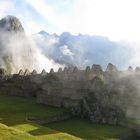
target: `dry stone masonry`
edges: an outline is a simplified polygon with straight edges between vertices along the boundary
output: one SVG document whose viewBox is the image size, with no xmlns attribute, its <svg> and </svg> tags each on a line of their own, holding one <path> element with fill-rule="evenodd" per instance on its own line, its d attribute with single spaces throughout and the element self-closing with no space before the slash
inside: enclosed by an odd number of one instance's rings
<svg viewBox="0 0 140 140">
<path fill-rule="evenodd" d="M 137 66 L 135 70 L 130 66 L 127 71 L 119 71 L 113 64 L 109 63 L 105 71 L 104 72 L 100 65 L 95 64 L 90 68 L 88 65 L 85 70 L 80 70 L 76 67 L 70 68 L 65 67 L 63 71 L 62 68 L 58 68 L 58 72 L 54 72 L 52 68 L 48 74 L 44 69 L 40 74 L 35 69 L 31 72 L 27 69 L 24 71 L 20 70 L 18 74 L 7 74 L 4 69 L 0 69 L 0 88 L 1 92 L 11 95 L 22 96 L 29 96 L 36 97 L 36 102 L 44 104 L 59 107 L 70 108 L 73 115 L 77 115 L 83 118 L 86 118 L 94 122 L 100 123 L 115 124 L 113 125 L 120 124 L 123 119 L 128 117 L 129 118 L 137 118 L 140 116 L 139 111 L 140 113 L 140 105 L 139 101 L 140 97 L 139 92 L 140 74 L 140 70 Z"/>
</svg>

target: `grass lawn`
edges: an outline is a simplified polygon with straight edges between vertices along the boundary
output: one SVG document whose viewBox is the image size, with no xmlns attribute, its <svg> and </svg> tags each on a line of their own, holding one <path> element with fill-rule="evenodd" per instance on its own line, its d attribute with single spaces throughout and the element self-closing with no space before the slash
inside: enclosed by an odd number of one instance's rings
<svg viewBox="0 0 140 140">
<path fill-rule="evenodd" d="M 37 104 L 35 98 L 25 97 L 27 98 L 22 97 L 8 96 L 4 95 L 0 95 L 0 122 L 2 122 L 8 125 L 13 125 L 19 123 L 23 123 L 25 121 L 26 117 L 30 116 L 46 118 L 51 116 L 63 114 L 64 113 L 68 111 L 65 109 L 53 107 L 48 106 L 41 104 Z"/>
<path fill-rule="evenodd" d="M 119 137 L 120 135 L 124 135 L 127 133 L 129 133 L 129 129 L 123 127 L 107 125 L 101 125 L 92 123 L 86 120 L 75 118 L 68 120 L 63 121 L 56 123 L 46 124 L 48 125 L 42 126 L 37 124 L 26 122 L 25 119 L 28 116 L 36 116 L 45 118 L 55 115 L 59 115 L 64 113 L 68 111 L 69 110 L 64 109 L 37 104 L 34 98 L 29 98 L 18 97 L 12 96 L 0 95 L 0 123 L 2 123 L 8 126 L 9 127 L 4 126 L 8 129 L 7 133 L 5 131 L 1 131 L 2 128 L 0 126 L 0 136 L 8 133 L 9 136 L 11 136 L 11 131 L 15 131 L 14 133 L 15 135 L 17 131 L 21 134 L 17 134 L 17 138 L 10 139 L 10 137 L 6 139 L 1 139 L 1 136 L 0 139 L 1 140 L 21 140 L 22 136 L 18 139 L 18 135 L 25 135 L 28 137 L 31 137 L 32 139 L 45 140 L 78 140 L 82 139 L 93 140 L 112 140 Z"/>
<path fill-rule="evenodd" d="M 90 139 L 90 140 L 94 139 L 105 140 L 113 138 L 118 138 L 122 135 L 128 134 L 129 130 L 123 127 L 118 126 L 104 125 L 92 123 L 90 121 L 77 118 L 73 118 L 73 119 L 68 120 L 55 123 L 47 124 L 46 126 L 52 129 L 56 129 L 54 130 L 65 132 L 75 136 L 80 137 L 84 139 Z"/>
<path fill-rule="evenodd" d="M 29 134 L 15 129 L 2 124 L 0 124 L 0 140 L 36 140 L 38 139 L 33 136 Z"/>
</svg>

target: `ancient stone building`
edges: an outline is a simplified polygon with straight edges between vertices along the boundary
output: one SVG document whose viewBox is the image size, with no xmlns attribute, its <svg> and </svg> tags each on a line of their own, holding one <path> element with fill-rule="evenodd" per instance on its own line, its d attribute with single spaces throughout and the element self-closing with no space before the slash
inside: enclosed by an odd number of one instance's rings
<svg viewBox="0 0 140 140">
<path fill-rule="evenodd" d="M 140 98 L 138 95 L 139 89 L 138 83 L 140 82 L 140 71 L 138 67 L 134 70 L 130 67 L 125 71 L 118 71 L 116 67 L 112 64 L 110 62 L 104 72 L 100 65 L 95 64 L 90 68 L 88 65 L 85 70 L 80 70 L 76 67 L 72 68 L 64 68 L 63 71 L 61 67 L 56 73 L 52 68 L 48 74 L 44 69 L 40 74 L 35 71 L 29 72 L 27 68 L 24 73 L 21 69 L 18 74 L 11 75 L 7 75 L 6 71 L 3 69 L 0 70 L 0 77 L 8 77 L 6 78 L 1 78 L 1 85 L 0 90 L 7 94 L 19 96 L 31 96 L 36 97 L 37 102 L 40 103 L 58 107 L 70 108 L 73 114 L 90 119 L 91 121 L 100 123 L 117 124 L 120 122 L 120 118 L 126 116 L 133 117 L 132 112 L 130 115 L 130 109 L 134 111 L 134 108 L 140 109 L 140 105 L 138 101 Z"/>
</svg>

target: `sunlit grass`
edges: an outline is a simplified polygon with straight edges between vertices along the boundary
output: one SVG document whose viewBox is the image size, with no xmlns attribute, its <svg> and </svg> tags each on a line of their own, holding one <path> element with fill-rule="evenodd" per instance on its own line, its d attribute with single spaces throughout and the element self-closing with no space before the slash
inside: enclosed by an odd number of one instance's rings
<svg viewBox="0 0 140 140">
<path fill-rule="evenodd" d="M 17 130 L 15 129 L 2 124 L 0 124 L 0 140 L 36 140 L 38 139 L 33 136 L 29 134 L 22 131 Z"/>
<path fill-rule="evenodd" d="M 28 98 L 9 96 L 0 95 L 0 122 L 7 125 L 11 127 L 15 130 L 19 131 L 26 135 L 27 134 L 33 138 L 33 139 L 37 138 L 37 140 L 78 140 L 82 139 L 91 140 L 114 140 L 122 135 L 129 133 L 129 129 L 122 127 L 118 126 L 104 125 L 95 124 L 88 121 L 77 118 L 73 118 L 69 120 L 61 121 L 56 123 L 48 124 L 44 126 L 39 125 L 34 123 L 31 123 L 26 121 L 26 117 L 30 116 L 34 116 L 38 117 L 45 118 L 56 115 L 64 114 L 65 113 L 69 111 L 65 109 L 64 109 L 47 106 L 39 104 L 37 104 L 35 98 Z M 18 138 L 18 134 L 17 133 L 17 138 L 13 139 L 12 140 L 23 140 Z M 16 138 L 16 131 L 15 133 L 14 132 Z M 7 140 L 11 140 L 12 139 L 5 139 Z M 4 132 L 0 130 L 3 134 Z"/>
<path fill-rule="evenodd" d="M 0 122 L 4 123 L 8 125 L 13 125 L 19 123 L 25 123 L 26 118 L 30 116 L 37 117 L 45 118 L 49 117 L 63 114 L 67 112 L 67 110 L 65 109 L 53 107 L 48 106 L 36 103 L 35 98 L 26 98 L 20 97 L 8 96 L 0 95 Z"/>
<path fill-rule="evenodd" d="M 63 139 L 72 140 L 79 139 L 71 135 L 57 131 L 47 127 L 32 123 L 30 123 L 26 121 L 26 117 L 31 116 L 39 117 L 43 118 L 47 118 L 47 117 L 59 115 L 67 113 L 69 111 L 66 109 L 52 107 L 40 104 L 37 104 L 35 98 L 33 98 L 27 97 L 29 98 L 11 96 L 1 95 L 0 96 L 0 122 L 5 124 L 15 129 L 15 130 L 19 130 L 25 133 L 27 133 L 39 139 L 40 140 L 46 140 L 46 138 L 51 140 L 55 139 L 59 140 Z"/>
</svg>

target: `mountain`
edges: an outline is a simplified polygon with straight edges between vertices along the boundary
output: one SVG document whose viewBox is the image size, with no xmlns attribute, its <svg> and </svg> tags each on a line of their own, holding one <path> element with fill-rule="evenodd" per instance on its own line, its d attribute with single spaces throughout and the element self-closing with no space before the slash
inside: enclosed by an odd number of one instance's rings
<svg viewBox="0 0 140 140">
<path fill-rule="evenodd" d="M 65 65 L 70 64 L 82 68 L 88 65 L 92 65 L 93 63 L 97 64 L 101 64 L 105 69 L 105 67 L 109 61 L 110 62 L 116 65 L 120 68 L 124 68 L 128 66 L 132 62 L 130 62 L 133 55 L 133 51 L 126 43 L 122 42 L 116 42 L 112 41 L 107 38 L 102 36 L 98 36 L 82 35 L 83 34 L 75 35 L 70 34 L 72 33 L 66 32 L 61 33 L 63 34 L 58 35 L 50 34 L 44 31 L 37 33 L 34 37 L 34 39 L 37 44 L 41 49 L 43 53 L 53 59 L 53 60 L 61 62 L 65 64 Z"/>
<path fill-rule="evenodd" d="M 32 38 L 27 37 L 24 31 L 24 29 L 19 19 L 13 16 L 9 16 L 2 18 L 0 21 L 0 66 L 1 68 L 5 68 L 9 73 L 16 73 L 21 69 L 25 70 L 26 69 L 28 68 L 29 71 L 33 71 L 33 69 L 35 69 L 40 72 L 41 72 L 42 69 L 46 69 L 44 70 L 48 71 L 53 67 L 59 69 L 57 68 L 61 66 L 60 65 L 55 63 L 52 59 L 48 59 L 48 57 L 43 55 L 41 52 L 39 46 L 38 48 L 32 39 Z M 44 36 L 48 33 L 43 34 L 43 30 L 42 33 L 41 31 L 42 35 Z"/>
<path fill-rule="evenodd" d="M 21 69 L 25 70 L 27 67 L 31 71 L 34 69 L 41 72 L 41 69 L 46 69 L 48 72 L 52 66 L 56 71 L 60 65 L 61 67 L 68 66 L 72 66 L 70 67 L 76 66 L 80 68 L 84 68 L 88 65 L 96 64 L 100 64 L 105 69 L 106 65 L 110 62 L 116 65 L 121 69 L 125 68 L 133 64 L 131 60 L 134 56 L 135 52 L 129 45 L 123 42 L 116 42 L 112 41 L 105 37 L 101 36 L 82 35 L 82 34 L 77 35 L 73 35 L 68 32 L 64 32 L 60 35 L 54 34 L 50 34 L 43 30 L 38 33 L 33 35 L 32 38 L 27 37 L 24 31 L 24 29 L 19 19 L 13 16 L 8 16 L 0 20 L 0 67 L 4 68 L 10 72 L 14 73 L 19 71 Z"/>
<path fill-rule="evenodd" d="M 5 17 L 0 20 L 0 67 L 4 68 L 10 73 L 12 72 L 15 66 L 14 66 L 15 64 L 14 59 L 13 52 L 18 43 L 18 41 L 20 41 L 24 36 L 25 38 L 24 29 L 20 22 L 18 18 L 9 15 Z"/>
<path fill-rule="evenodd" d="M 24 29 L 21 24 L 18 18 L 17 18 L 13 16 L 9 15 L 6 17 L 1 19 L 0 22 L 0 29 L 3 30 L 13 32 L 11 31 L 16 32 L 24 32 Z"/>
<path fill-rule="evenodd" d="M 38 33 L 44 36 L 49 36 L 50 34 L 46 32 L 43 30 Z"/>
</svg>

